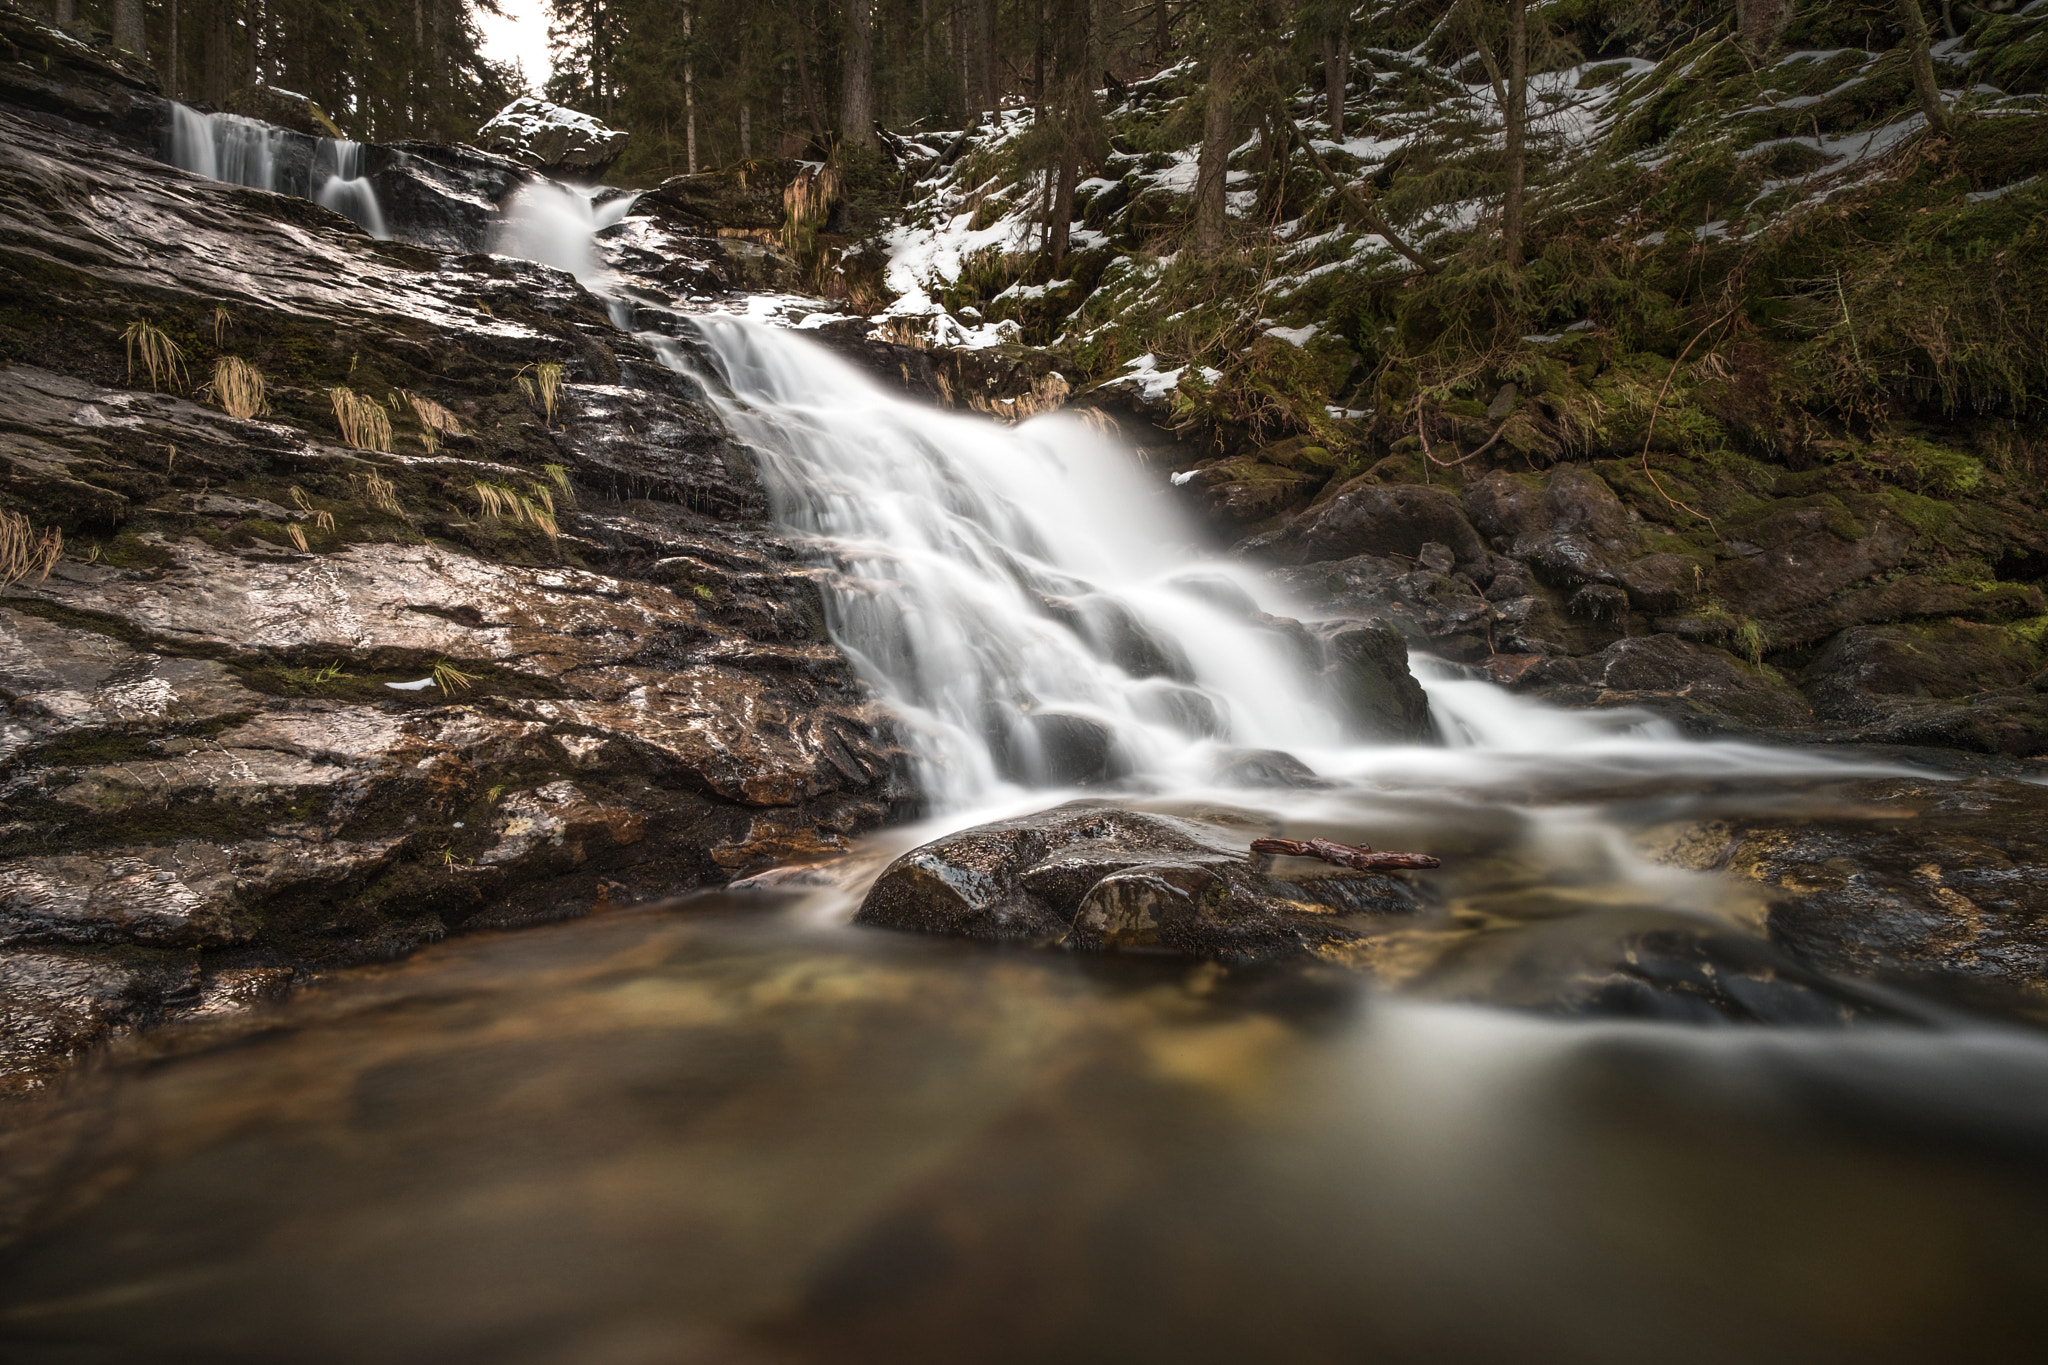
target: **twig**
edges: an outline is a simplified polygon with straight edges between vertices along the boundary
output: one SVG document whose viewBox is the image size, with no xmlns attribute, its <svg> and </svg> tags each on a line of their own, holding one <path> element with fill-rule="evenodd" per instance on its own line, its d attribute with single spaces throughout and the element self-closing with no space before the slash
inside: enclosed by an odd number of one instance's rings
<svg viewBox="0 0 2048 1365">
<path fill-rule="evenodd" d="M 1452 467 L 1463 464 L 1485 452 L 1498 442 L 1504 433 L 1507 423 L 1506 419 L 1487 441 L 1473 451 L 1455 460 L 1441 460 L 1436 458 L 1431 451 L 1426 434 L 1421 401 L 1417 400 L 1418 432 L 1426 459 L 1438 467 Z"/>
<path fill-rule="evenodd" d="M 1653 404 L 1641 458 L 1641 467 L 1654 488 L 1669 504 L 1701 519 L 1718 535 L 1718 528 L 1711 517 L 1672 497 L 1657 478 L 1649 463 L 1649 455 L 1662 402 L 1679 367 L 1694 346 L 1710 332 L 1733 317 L 1741 308 L 1737 305 L 1698 333 L 1681 351 L 1673 363 Z"/>
<path fill-rule="evenodd" d="M 1441 860 L 1431 855 L 1407 852 L 1375 851 L 1368 846 L 1351 846 L 1319 838 L 1302 841 L 1279 838 L 1258 838 L 1251 842 L 1250 851 L 1255 854 L 1313 857 L 1337 865 L 1363 871 L 1435 868 L 1441 866 Z"/>
</svg>

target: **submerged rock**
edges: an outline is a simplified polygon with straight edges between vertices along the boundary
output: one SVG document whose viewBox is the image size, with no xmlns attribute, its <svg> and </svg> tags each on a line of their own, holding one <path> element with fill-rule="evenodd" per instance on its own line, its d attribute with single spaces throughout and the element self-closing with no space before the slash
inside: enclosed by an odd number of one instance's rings
<svg viewBox="0 0 2048 1365">
<path fill-rule="evenodd" d="M 1414 890 L 1399 876 L 1356 872 L 1305 859 L 1253 857 L 1249 840 L 1271 831 L 1264 820 L 1248 812 L 1217 808 L 1186 816 L 1145 813 L 1084 801 L 951 834 L 903 855 L 879 877 L 855 917 L 858 923 L 981 940 L 1099 951 L 1161 952 L 1207 958 L 1252 959 L 1292 956 L 1356 939 L 1371 931 L 1376 917 L 1412 913 L 1420 904 Z"/>
</svg>

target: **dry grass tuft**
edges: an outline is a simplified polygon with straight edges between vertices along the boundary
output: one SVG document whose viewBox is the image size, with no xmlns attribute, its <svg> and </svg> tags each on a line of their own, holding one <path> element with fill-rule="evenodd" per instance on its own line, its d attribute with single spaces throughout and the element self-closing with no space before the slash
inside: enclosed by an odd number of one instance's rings
<svg viewBox="0 0 2048 1365">
<path fill-rule="evenodd" d="M 268 411 L 265 395 L 265 381 L 260 371 L 239 357 L 222 356 L 215 363 L 212 382 L 208 387 L 212 397 L 230 415 L 239 419 L 252 419 Z"/>
<path fill-rule="evenodd" d="M 293 486 L 289 492 L 296 506 L 310 517 L 318 528 L 324 531 L 334 531 L 336 524 L 333 515 L 328 511 L 314 507 L 309 497 L 301 487 Z"/>
<path fill-rule="evenodd" d="M 392 448 L 392 433 L 388 415 L 384 407 L 374 399 L 357 393 L 345 387 L 337 387 L 329 390 L 335 414 L 345 442 L 353 448 L 389 452 Z"/>
<path fill-rule="evenodd" d="M 458 418 L 445 406 L 410 391 L 403 391 L 403 396 L 412 409 L 420 425 L 422 443 L 430 455 L 436 451 L 443 437 L 460 437 L 467 435 Z"/>
<path fill-rule="evenodd" d="M 397 497 L 395 484 L 392 480 L 374 472 L 351 475 L 351 479 L 361 479 L 365 485 L 365 492 L 368 500 L 373 507 L 390 515 L 403 517 L 405 513 Z"/>
<path fill-rule="evenodd" d="M 528 367 L 534 371 L 534 377 L 529 381 L 523 368 L 516 377 L 529 402 L 538 402 L 542 409 L 545 421 L 552 424 L 563 386 L 564 368 L 560 362 L 544 361 Z"/>
<path fill-rule="evenodd" d="M 128 377 L 132 383 L 138 352 L 154 392 L 163 384 L 175 383 L 177 387 L 189 387 L 189 375 L 186 370 L 182 348 L 164 332 L 147 321 L 137 319 L 129 325 L 123 334 L 127 345 Z"/>
<path fill-rule="evenodd" d="M 536 485 L 530 485 L 523 491 L 484 481 L 477 481 L 472 488 L 478 499 L 481 515 L 536 527 L 553 540 L 560 536 L 552 495 L 547 490 Z"/>
<path fill-rule="evenodd" d="M 36 533 L 26 515 L 12 512 L 0 512 L 0 589 L 4 589 L 33 574 L 39 583 L 46 579 L 62 553 L 62 532 L 53 526 Z"/>
<path fill-rule="evenodd" d="M 285 527 L 286 533 L 295 547 L 302 552 L 309 552 L 309 545 L 302 527 L 294 524 Z"/>
</svg>

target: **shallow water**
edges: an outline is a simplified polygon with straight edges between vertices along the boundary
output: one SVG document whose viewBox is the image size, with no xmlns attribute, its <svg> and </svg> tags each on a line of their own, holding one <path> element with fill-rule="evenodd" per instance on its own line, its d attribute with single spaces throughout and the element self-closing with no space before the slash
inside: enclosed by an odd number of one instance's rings
<svg viewBox="0 0 2048 1365">
<path fill-rule="evenodd" d="M 55 1202 L 0 1269 L 0 1354 L 17 1361 L 169 1360 L 611 1362 L 936 1360 L 1903 1361 L 2028 1359 L 2048 1265 L 2048 1045 L 1994 1028 L 1718 1029 L 1562 1021 L 1378 994 L 1347 973 L 1224 973 L 1213 967 L 1006 952 L 835 925 L 775 897 L 726 895 L 441 945 L 401 965 L 351 972 L 263 1016 L 172 1033 L 109 1065 L 8 1140 L 8 1170 Z"/>
<path fill-rule="evenodd" d="M 403 964 L 338 973 L 285 1004 L 127 1041 L 51 1096 L 8 1113 L 0 1144 L 0 1359 L 28 1361 L 552 1362 L 1165 1361 L 2007 1361 L 2035 1356 L 2048 1256 L 2048 1040 L 1882 987 L 1828 979 L 1769 952 L 1755 886 L 1669 868 L 1649 855 L 1663 837 L 1724 812 L 1851 810 L 1854 777 L 1899 766 L 1682 738 L 1649 716 L 1557 713 L 1444 671 L 1426 678 L 1442 745 L 1373 745 L 1342 735 L 1268 635 L 1201 606 L 1172 580 L 1218 573 L 1280 610 L 1254 575 L 1206 561 L 1106 439 L 1067 420 L 1012 431 L 908 406 L 789 339 L 707 321 L 726 418 L 757 447 L 782 520 L 833 570 L 833 630 L 873 684 L 911 718 L 940 819 L 879 835 L 836 867 L 771 875 L 742 890 L 440 945 Z M 1444 869 L 1412 877 L 1422 909 L 1351 957 L 1259 969 L 990 949 L 847 925 L 853 903 L 886 858 L 942 830 L 1071 798 L 1034 769 L 1028 718 L 1049 708 L 1089 718 L 1116 734 L 1126 776 L 1088 795 L 1181 814 L 1237 807 L 1264 828 L 1437 853 Z M 1721 947 L 1673 966 L 1782 1013 L 1811 996 L 1811 1027 L 1692 1027 L 1601 1018 L 1579 991 L 1661 933 Z M 500 244 L 612 286 L 589 234 L 630 207 L 565 192 L 516 204 Z M 1230 745 L 1286 746 L 1327 785 L 1255 792 L 1212 785 Z M 1131 621 L 1158 647 L 1169 673 L 1136 673 L 1115 657 Z M 1154 706 L 1169 685 L 1205 696 L 1221 728 Z"/>
</svg>

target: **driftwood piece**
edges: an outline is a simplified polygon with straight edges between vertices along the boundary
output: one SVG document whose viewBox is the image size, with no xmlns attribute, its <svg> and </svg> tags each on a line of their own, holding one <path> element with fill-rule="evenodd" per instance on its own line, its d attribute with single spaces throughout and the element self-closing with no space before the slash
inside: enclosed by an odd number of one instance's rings
<svg viewBox="0 0 2048 1365">
<path fill-rule="evenodd" d="M 1352 846 L 1320 838 L 1302 841 L 1279 838 L 1261 838 L 1251 841 L 1251 853 L 1310 857 L 1362 871 L 1435 868 L 1441 866 L 1441 860 L 1432 855 L 1408 852 L 1376 851 L 1367 846 Z"/>
</svg>

